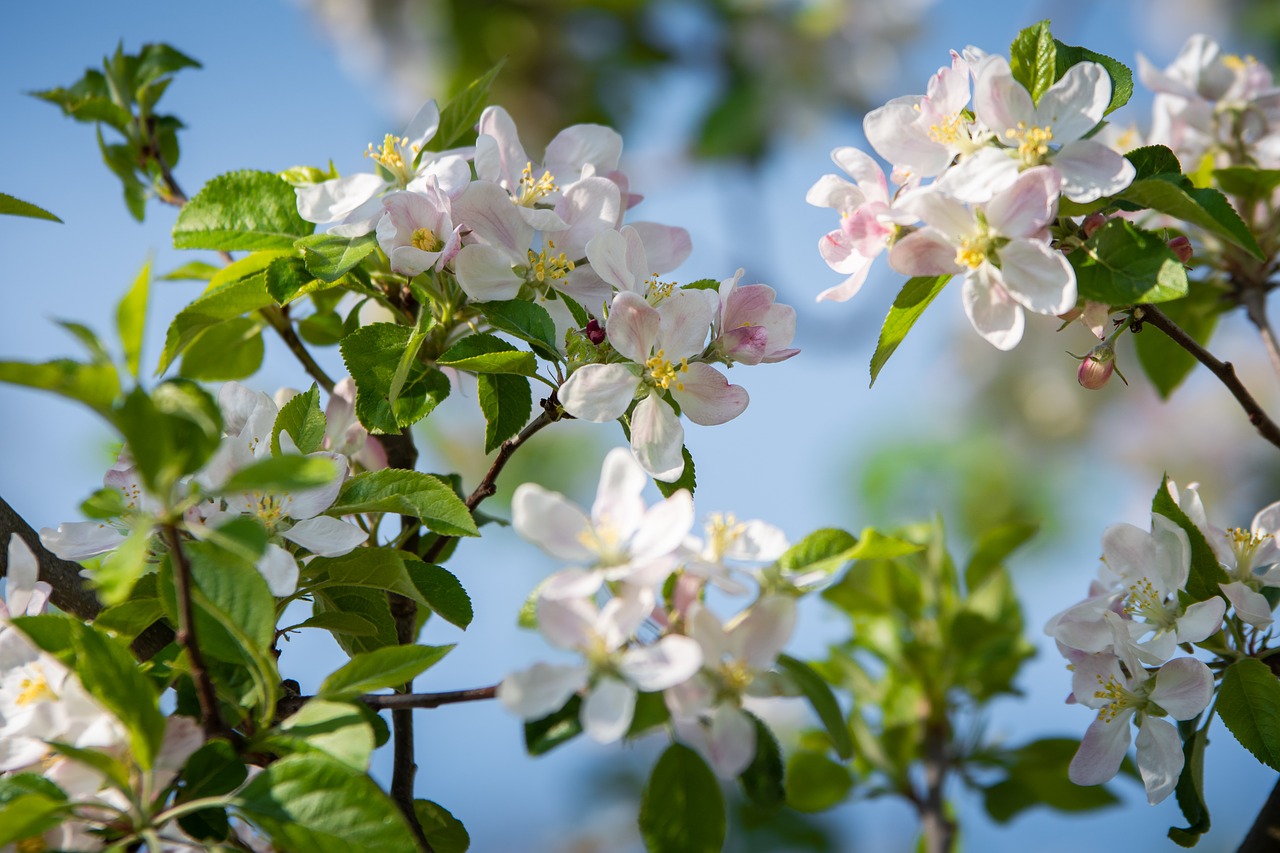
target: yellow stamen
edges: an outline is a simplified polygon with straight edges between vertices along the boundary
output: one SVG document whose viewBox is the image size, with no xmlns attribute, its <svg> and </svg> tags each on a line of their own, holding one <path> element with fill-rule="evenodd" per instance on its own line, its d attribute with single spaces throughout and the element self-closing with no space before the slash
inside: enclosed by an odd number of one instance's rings
<svg viewBox="0 0 1280 853">
<path fill-rule="evenodd" d="M 1017 127 L 1006 130 L 1006 137 L 1017 142 L 1018 154 L 1027 165 L 1038 165 L 1050 152 L 1049 143 L 1054 139 L 1052 129 L 1048 126 L 1028 126 L 1023 122 L 1019 122 Z"/>
<path fill-rule="evenodd" d="M 655 386 L 666 390 L 674 386 L 675 390 L 681 391 L 685 390 L 685 385 L 679 380 L 679 375 L 688 371 L 688 366 L 686 357 L 681 359 L 679 366 L 675 365 L 665 357 L 665 351 L 660 349 L 655 355 L 647 360 L 645 364 L 651 381 Z"/>
<path fill-rule="evenodd" d="M 708 540 L 708 549 L 716 560 L 722 559 L 725 553 L 746 530 L 746 525 L 738 522 L 733 514 L 726 514 L 714 513 L 709 516 L 707 528 Z"/>
<path fill-rule="evenodd" d="M 406 186 L 411 178 L 408 164 L 413 160 L 412 155 L 406 160 L 405 154 L 416 155 L 418 146 L 410 146 L 408 137 L 398 137 L 393 134 L 386 134 L 380 149 L 375 150 L 373 143 L 369 143 L 365 155 L 378 163 L 389 172 L 400 186 Z"/>
<path fill-rule="evenodd" d="M 962 139 L 963 119 L 959 113 L 955 113 L 938 123 L 931 125 L 927 132 L 928 137 L 933 141 L 942 145 L 954 145 Z"/>
<path fill-rule="evenodd" d="M 411 237 L 411 245 L 416 248 L 426 252 L 437 252 L 442 248 L 443 243 L 430 228 L 423 227 L 414 230 Z"/>
<path fill-rule="evenodd" d="M 527 163 L 522 171 L 522 175 L 519 184 L 519 194 L 512 199 L 517 205 L 530 207 L 559 189 L 550 171 L 544 171 L 541 177 L 534 179 L 531 163 Z"/>
<path fill-rule="evenodd" d="M 19 706 L 23 706 L 40 701 L 57 699 L 56 695 L 49 686 L 47 680 L 39 666 L 33 665 L 34 675 L 23 679 L 19 682 L 20 690 L 14 702 Z"/>
<path fill-rule="evenodd" d="M 964 238 L 957 250 L 955 257 L 956 264 L 972 269 L 976 269 L 986 261 L 988 252 L 988 242 L 981 238 Z"/>
<path fill-rule="evenodd" d="M 561 252 L 557 255 L 552 255 L 549 250 L 555 250 L 555 245 L 553 241 L 547 239 L 547 248 L 536 254 L 532 250 L 528 251 L 531 275 L 539 282 L 544 282 L 549 278 L 553 280 L 563 279 L 570 272 L 575 269 L 576 263 L 568 258 L 565 253 Z"/>
</svg>

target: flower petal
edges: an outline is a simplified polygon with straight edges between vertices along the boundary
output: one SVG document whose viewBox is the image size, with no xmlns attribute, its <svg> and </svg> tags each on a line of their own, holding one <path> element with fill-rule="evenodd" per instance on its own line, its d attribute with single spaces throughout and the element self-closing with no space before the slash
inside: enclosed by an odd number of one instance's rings
<svg viewBox="0 0 1280 853">
<path fill-rule="evenodd" d="M 560 494 L 548 490 L 534 483 L 524 483 L 517 487 L 512 497 L 512 524 L 519 535 L 552 556 L 568 561 L 589 562 L 594 560 L 594 553 L 582 543 L 592 528 L 590 520 L 583 511 Z"/>
<path fill-rule="evenodd" d="M 498 685 L 496 696 L 509 711 L 526 720 L 540 719 L 563 707 L 570 697 L 584 685 L 588 674 L 584 666 L 572 665 L 555 665 L 539 663 L 528 669 L 511 674 Z"/>
<path fill-rule="evenodd" d="M 633 365 L 621 364 L 588 364 L 576 370 L 560 388 L 558 395 L 561 404 L 567 412 L 575 417 L 599 423 L 614 420 L 622 415 L 631 403 L 640 384 Z"/>
<path fill-rule="evenodd" d="M 642 691 L 649 692 L 664 690 L 692 678 L 701 668 L 703 660 L 701 648 L 696 641 L 688 637 L 679 635 L 667 635 L 651 646 L 632 649 L 624 654 L 619 664 L 619 671 Z"/>
<path fill-rule="evenodd" d="M 1078 750 L 1069 765 L 1068 778 L 1077 785 L 1095 785 L 1104 783 L 1114 777 L 1118 771 L 1130 744 L 1130 728 L 1129 721 L 1133 713 L 1131 709 L 1127 709 L 1114 718 L 1105 719 L 1100 715 L 1088 728 Z"/>
<path fill-rule="evenodd" d="M 975 329 L 986 339 L 1000 350 L 1009 351 L 1020 342 L 1023 333 L 1025 321 L 1021 307 L 1007 296 L 1002 289 L 992 285 L 988 277 L 978 274 L 971 274 L 965 277 L 962 289 L 962 299 L 966 313 Z"/>
<path fill-rule="evenodd" d="M 727 379 L 716 369 L 705 363 L 688 364 L 688 370 L 679 374 L 679 381 L 672 389 L 672 395 L 680 405 L 682 412 L 690 421 L 702 425 L 719 425 L 735 418 L 743 412 L 748 405 L 749 397 L 747 391 L 740 386 L 729 384 Z"/>
<path fill-rule="evenodd" d="M 266 581 L 273 596 L 280 597 L 290 596 L 296 591 L 299 572 L 297 561 L 289 552 L 275 544 L 268 544 L 256 567 Z"/>
<path fill-rule="evenodd" d="M 1064 256 L 1043 243 L 1032 240 L 1013 240 L 999 250 L 1001 277 L 1004 289 L 1012 298 L 1028 309 L 1040 314 L 1061 314 L 1071 309 L 1077 302 L 1077 288 L 1074 270 Z"/>
<path fill-rule="evenodd" d="M 646 471 L 656 479 L 671 482 L 679 478 L 685 466 L 682 452 L 684 431 L 680 421 L 671 408 L 655 394 L 651 394 L 635 406 L 631 423 L 631 446 L 637 460 Z"/>
<path fill-rule="evenodd" d="M 284 538 L 303 546 L 316 555 L 324 557 L 334 557 L 346 554 L 367 540 L 368 534 L 355 525 L 327 516 L 317 516 L 300 522 L 281 534 Z"/>
<path fill-rule="evenodd" d="M 1194 658 L 1182 657 L 1165 663 L 1155 675 L 1155 685 L 1150 694 L 1151 700 L 1156 703 L 1175 719 L 1181 720 L 1191 719 L 1204 710 L 1213 695 L 1214 681 L 1211 672 L 1204 663 Z"/>
<path fill-rule="evenodd" d="M 1173 791 L 1181 774 L 1185 761 L 1182 742 L 1174 725 L 1167 721 L 1147 716 L 1141 723 L 1136 741 L 1137 764 L 1145 787 L 1150 805 L 1156 805 L 1168 797 Z"/>
<path fill-rule="evenodd" d="M 636 690 L 625 682 L 609 677 L 602 677 L 594 686 L 581 707 L 580 717 L 584 730 L 595 741 L 603 744 L 612 743 L 622 738 L 629 727 L 633 718 L 636 696 Z"/>
</svg>

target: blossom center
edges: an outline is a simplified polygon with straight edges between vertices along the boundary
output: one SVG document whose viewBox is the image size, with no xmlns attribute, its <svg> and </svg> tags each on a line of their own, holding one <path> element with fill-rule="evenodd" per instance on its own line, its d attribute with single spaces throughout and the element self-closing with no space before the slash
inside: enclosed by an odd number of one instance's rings
<svg viewBox="0 0 1280 853">
<path fill-rule="evenodd" d="M 664 350 L 659 349 L 654 356 L 648 359 L 645 364 L 650 381 L 657 387 L 667 390 L 674 386 L 675 390 L 682 391 L 686 389 L 679 375 L 688 372 L 687 358 L 682 358 L 678 366 L 666 358 Z"/>
<path fill-rule="evenodd" d="M 671 295 L 675 287 L 675 282 L 660 282 L 656 274 L 650 277 L 646 282 L 645 300 L 653 307 L 657 307 L 664 300 Z"/>
<path fill-rule="evenodd" d="M 708 537 L 708 549 L 714 560 L 719 561 L 734 543 L 746 531 L 746 525 L 737 521 L 736 517 L 732 514 L 713 513 L 709 518 L 707 527 Z"/>
<path fill-rule="evenodd" d="M 1009 128 L 1005 134 L 1007 138 L 1017 143 L 1017 150 L 1020 157 L 1027 165 L 1036 165 L 1042 162 L 1050 151 L 1049 144 L 1054 139 L 1051 126 L 1027 126 L 1025 122 L 1019 122 L 1016 128 Z"/>
<path fill-rule="evenodd" d="M 928 137 L 934 142 L 944 146 L 954 146 L 962 139 L 963 119 L 959 113 L 954 113 L 931 125 L 927 131 Z"/>
<path fill-rule="evenodd" d="M 544 282 L 549 278 L 553 280 L 559 280 L 565 278 L 567 274 L 575 269 L 576 264 L 563 252 L 556 254 L 551 253 L 556 248 L 553 241 L 547 239 L 547 245 L 539 253 L 535 254 L 532 249 L 528 250 L 531 275 L 539 282 Z"/>
<path fill-rule="evenodd" d="M 1144 691 L 1131 691 L 1123 685 L 1113 675 L 1104 679 L 1102 675 L 1097 675 L 1100 689 L 1095 692 L 1094 698 L 1107 700 L 1107 704 L 1103 705 L 1099 710 L 1099 717 L 1105 724 L 1113 721 L 1124 711 L 1128 709 L 1140 710 L 1146 707 L 1148 703 L 1148 699 Z"/>
<path fill-rule="evenodd" d="M 512 200 L 519 206 L 531 207 L 541 200 L 559 189 L 554 180 L 553 176 L 549 170 L 545 170 L 541 176 L 534 179 L 532 163 L 525 163 L 519 183 L 518 193 Z"/>
<path fill-rule="evenodd" d="M 1150 625 L 1160 628 L 1173 628 L 1175 621 L 1175 617 L 1154 585 L 1148 578 L 1144 577 L 1130 586 L 1124 606 L 1125 612 L 1131 615 L 1142 615 Z"/>
<path fill-rule="evenodd" d="M 19 692 L 15 700 L 15 704 L 21 707 L 40 701 L 53 700 L 57 698 L 50 686 L 43 672 L 39 666 L 32 666 L 30 675 L 19 682 Z"/>
<path fill-rule="evenodd" d="M 442 248 L 443 243 L 431 229 L 426 227 L 422 227 L 414 230 L 412 234 L 410 243 L 413 247 L 426 252 L 437 252 Z"/>
<path fill-rule="evenodd" d="M 1237 527 L 1227 531 L 1228 542 L 1236 558 L 1236 570 L 1241 579 L 1247 579 L 1252 573 L 1259 549 L 1271 538 L 1273 534 L 1262 534 Z"/>
<path fill-rule="evenodd" d="M 580 544 L 597 555 L 598 565 L 605 566 L 621 565 L 627 562 L 628 556 L 622 545 L 622 537 L 616 527 L 605 519 L 581 531 L 577 537 Z"/>
<path fill-rule="evenodd" d="M 398 137 L 393 134 L 386 134 L 380 149 L 375 150 L 373 143 L 369 143 L 365 156 L 371 158 L 391 174 L 394 179 L 401 187 L 408 184 L 410 177 L 405 157 L 406 152 L 416 155 L 418 146 L 413 146 L 413 150 L 409 152 L 410 140 L 406 137 Z"/>
<path fill-rule="evenodd" d="M 967 237 L 962 239 L 956 251 L 955 264 L 977 270 L 987 259 L 990 243 L 985 237 Z"/>
<path fill-rule="evenodd" d="M 720 668 L 719 673 L 724 683 L 725 689 L 735 695 L 741 695 L 754 679 L 754 672 L 741 660 L 731 660 L 723 663 Z"/>
</svg>

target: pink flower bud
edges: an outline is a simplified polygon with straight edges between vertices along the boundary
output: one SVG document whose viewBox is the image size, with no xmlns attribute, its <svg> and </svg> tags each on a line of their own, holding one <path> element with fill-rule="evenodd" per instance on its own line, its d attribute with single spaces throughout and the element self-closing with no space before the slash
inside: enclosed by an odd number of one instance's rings
<svg viewBox="0 0 1280 853">
<path fill-rule="evenodd" d="M 605 341 L 606 333 L 596 319 L 591 319 L 583 331 L 584 334 L 591 343 L 598 346 Z"/>
<path fill-rule="evenodd" d="M 1105 342 L 1095 347 L 1081 360 L 1077 375 L 1079 384 L 1086 389 L 1095 390 L 1101 389 L 1109 380 L 1115 368 L 1115 352 L 1112 344 Z"/>
<path fill-rule="evenodd" d="M 1104 225 L 1108 220 L 1106 216 L 1100 213 L 1094 213 L 1087 216 L 1081 224 L 1081 228 L 1086 238 L 1090 237 Z"/>
<path fill-rule="evenodd" d="M 1186 236 L 1178 236 L 1168 241 L 1168 246 L 1178 258 L 1181 263 L 1186 264 L 1190 261 L 1193 255 L 1193 248 L 1191 243 Z"/>
</svg>

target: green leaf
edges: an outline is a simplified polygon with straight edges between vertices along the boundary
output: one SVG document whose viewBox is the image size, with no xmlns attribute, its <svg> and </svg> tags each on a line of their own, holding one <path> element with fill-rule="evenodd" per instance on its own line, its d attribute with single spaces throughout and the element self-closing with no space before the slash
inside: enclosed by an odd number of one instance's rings
<svg viewBox="0 0 1280 853">
<path fill-rule="evenodd" d="M 305 268 L 314 278 L 330 283 L 335 282 L 371 254 L 378 246 L 376 234 L 372 233 L 353 238 L 340 237 L 327 232 L 304 237 L 296 242 L 296 247 L 302 251 Z"/>
<path fill-rule="evenodd" d="M 655 766 L 643 794 L 638 821 L 647 850 L 656 853 L 718 853 L 722 848 L 726 834 L 725 804 L 718 781 L 711 770 L 695 751 L 674 742 L 663 754 Z"/>
<path fill-rule="evenodd" d="M 470 845 L 470 837 L 463 824 L 446 809 L 433 801 L 420 799 L 414 801 L 414 814 L 432 850 L 436 853 L 466 853 Z"/>
<path fill-rule="evenodd" d="M 203 798 L 225 795 L 239 787 L 247 777 L 246 767 L 229 743 L 220 739 L 205 742 L 188 760 L 182 774 L 184 783 L 174 804 L 180 804 Z M 214 807 L 190 813 L 178 820 L 183 830 L 199 839 L 224 840 L 230 831 L 225 809 Z"/>
<path fill-rule="evenodd" d="M 353 699 L 362 694 L 386 688 L 399 688 L 432 666 L 452 649 L 454 645 L 438 646 L 403 645 L 385 648 L 358 655 L 325 679 L 317 692 L 318 697 L 333 700 Z"/>
<path fill-rule="evenodd" d="M 201 381 L 227 381 L 243 379 L 257 372 L 263 361 L 265 349 L 259 321 L 251 317 L 238 317 L 208 326 L 185 348 L 179 370 L 180 376 Z"/>
<path fill-rule="evenodd" d="M 286 402 L 280 410 L 273 427 L 271 442 L 272 452 L 277 454 L 281 452 L 279 435 L 283 432 L 287 433 L 300 453 L 307 454 L 317 451 L 322 447 L 327 426 L 326 415 L 320 410 L 318 386 L 314 382 L 308 391 L 298 394 Z"/>
<path fill-rule="evenodd" d="M 310 457 L 292 454 L 264 458 L 237 471 L 217 490 L 223 494 L 235 494 L 249 492 L 293 492 L 325 486 L 337 479 L 338 469 L 330 459 L 322 457 Z"/>
<path fill-rule="evenodd" d="M 389 400 L 391 390 L 400 356 L 408 345 L 412 332 L 410 328 L 392 323 L 376 323 L 361 327 L 341 340 L 341 350 L 344 362 L 357 387 L 356 414 L 362 424 L 373 433 L 387 434 L 395 433 L 425 417 L 450 393 L 450 382 L 444 374 L 415 362 L 393 408 Z"/>
<path fill-rule="evenodd" d="M 186 380 L 170 380 L 159 384 L 149 396 L 140 388 L 136 388 L 111 412 L 110 419 L 126 440 L 143 483 L 153 494 L 164 495 L 182 477 L 203 467 L 221 443 L 222 433 L 221 413 L 216 402 L 200 387 Z"/>
<path fill-rule="evenodd" d="M 632 720 L 625 736 L 626 741 L 642 736 L 659 727 L 666 727 L 672 717 L 665 703 L 663 694 L 659 692 L 639 692 L 636 697 L 636 701 Z"/>
<path fill-rule="evenodd" d="M 290 256 L 275 258 L 266 269 L 265 278 L 265 288 L 275 302 L 285 305 L 310 292 L 327 287 L 327 283 L 318 281 L 313 274 L 309 272 L 301 258 Z"/>
<path fill-rule="evenodd" d="M 289 718 L 283 721 L 279 727 L 280 737 L 271 740 L 287 743 L 291 751 L 317 750 L 358 771 L 367 771 L 374 746 L 374 734 L 367 720 L 355 705 L 344 702 L 332 702 L 313 697 Z"/>
<path fill-rule="evenodd" d="M 309 589 L 336 587 L 361 587 L 374 590 L 392 592 L 412 599 L 425 607 L 428 603 L 422 597 L 406 569 L 406 560 L 416 563 L 416 558 L 394 549 L 384 548 L 359 548 L 345 555 L 329 558 L 316 558 L 309 562 L 304 571 Z M 370 617 L 376 626 L 381 624 L 381 610 Z M 355 611 L 368 618 L 372 615 L 361 606 Z"/>
<path fill-rule="evenodd" d="M 1080 746 L 1079 740 L 1070 738 L 1047 738 L 1023 745 L 1010 753 L 1011 760 L 1005 778 L 983 788 L 984 804 L 988 814 L 996 823 L 1005 824 L 1027 809 L 1040 805 L 1070 813 L 1095 810 L 1120 803 L 1119 798 L 1104 786 L 1079 786 L 1068 780 L 1068 766 Z"/>
<path fill-rule="evenodd" d="M 807 663 L 784 654 L 778 656 L 778 663 L 791 677 L 815 711 L 831 739 L 835 751 L 843 759 L 849 760 L 853 755 L 853 743 L 842 712 L 829 685 Z"/>
<path fill-rule="evenodd" d="M 744 792 L 755 808 L 767 816 L 776 813 L 786 803 L 786 792 L 784 786 L 784 767 L 780 747 L 771 730 L 755 715 L 748 713 L 756 729 L 756 752 L 751 762 L 739 777 Z"/>
<path fill-rule="evenodd" d="M 90 357 L 93 364 L 103 364 L 111 361 L 111 357 L 95 332 L 83 324 L 71 321 L 57 320 L 56 323 L 71 334 L 84 346 Z"/>
<path fill-rule="evenodd" d="M 896 298 L 884 321 L 870 365 L 871 382 L 873 386 L 882 368 L 904 339 L 921 315 L 950 279 L 950 275 L 934 277 L 916 277 L 908 280 Z"/>
<path fill-rule="evenodd" d="M 1145 302 L 1163 302 L 1183 297 L 1188 291 L 1185 269 L 1163 238 L 1153 232 L 1145 231 L 1122 219 L 1112 219 L 1089 238 L 1083 246 L 1067 256 L 1076 273 L 1079 294 L 1084 298 L 1117 306 L 1125 306 Z"/>
<path fill-rule="evenodd" d="M 370 777 L 333 759 L 314 754 L 287 757 L 268 766 L 245 787 L 239 796 L 237 809 L 245 818 L 263 829 L 277 848 L 318 853 L 347 853 L 354 850 L 410 851 L 418 849 L 413 836 L 398 808 Z"/>
<path fill-rule="evenodd" d="M 1250 200 L 1270 197 L 1276 188 L 1280 187 L 1280 169 L 1262 169 L 1244 166 L 1214 169 L 1213 175 L 1219 187 L 1224 193 Z"/>
<path fill-rule="evenodd" d="M 1169 480 L 1167 473 L 1153 498 L 1152 512 L 1164 516 L 1177 524 L 1187 534 L 1191 549 L 1191 563 L 1189 576 L 1184 588 L 1196 601 L 1206 600 L 1222 594 L 1219 584 L 1230 581 L 1204 535 L 1174 500 L 1168 489 Z"/>
<path fill-rule="evenodd" d="M 208 290 L 185 308 L 174 319 L 167 330 L 165 346 L 155 375 L 160 374 L 205 330 L 220 323 L 275 304 L 265 286 L 265 272 L 223 282 L 216 275 Z M 260 260 L 260 256 L 251 256 L 243 261 L 253 259 L 256 265 Z M 268 255 L 264 260 L 272 259 Z"/>
<path fill-rule="evenodd" d="M 918 552 L 924 549 L 923 545 L 884 535 L 872 528 L 865 528 L 856 544 L 848 553 L 848 559 L 859 560 L 890 559 Z"/>
<path fill-rule="evenodd" d="M 158 278 L 163 281 L 209 281 L 223 268 L 201 261 L 191 261 L 168 273 Z"/>
<path fill-rule="evenodd" d="M 182 249 L 210 249 L 226 251 L 273 249 L 292 249 L 297 239 L 313 232 L 314 224 L 303 220 L 298 212 L 294 188 L 273 173 L 244 170 L 225 174 L 211 179 L 180 211 L 173 229 L 174 247 Z"/>
<path fill-rule="evenodd" d="M 258 652 L 267 653 L 273 645 L 275 622 L 275 601 L 263 577 L 253 562 L 206 542 L 185 542 L 182 547 L 190 566 L 193 583 L 193 597 L 200 605 L 199 609 L 213 624 L 206 625 L 197 612 L 197 632 L 206 654 L 231 663 L 243 662 L 245 644 Z"/>
<path fill-rule="evenodd" d="M 543 718 L 526 722 L 524 726 L 525 743 L 528 754 L 535 756 L 544 754 L 575 737 L 583 731 L 580 716 L 582 700 L 576 693 L 561 709 Z"/>
<path fill-rule="evenodd" d="M 138 378 L 150 278 L 150 260 L 143 267 L 130 289 L 117 306 L 116 319 L 118 333 L 122 343 L 127 367 L 134 377 Z"/>
<path fill-rule="evenodd" d="M 1135 168 L 1135 181 L 1159 175 L 1181 176 L 1181 165 L 1175 153 L 1165 145 L 1147 145 L 1132 150 L 1123 155 Z"/>
<path fill-rule="evenodd" d="M 1081 62 L 1095 62 L 1101 64 L 1106 70 L 1111 80 L 1111 99 L 1104 113 L 1106 115 L 1125 105 L 1132 96 L 1134 88 L 1132 71 L 1123 63 L 1113 58 L 1082 47 L 1069 46 L 1055 39 L 1056 52 L 1055 59 L 1055 80 L 1061 77 L 1072 66 Z"/>
<path fill-rule="evenodd" d="M 478 378 L 478 400 L 486 421 L 484 453 L 491 453 L 505 441 L 515 435 L 528 422 L 532 409 L 532 395 L 528 379 L 521 376 L 481 374 Z"/>
<path fill-rule="evenodd" d="M 1186 828 L 1170 827 L 1167 836 L 1182 847 L 1193 847 L 1210 828 L 1211 823 L 1209 810 L 1204 798 L 1204 754 L 1208 743 L 1207 726 L 1196 730 L 1190 737 L 1184 740 L 1184 766 L 1175 789 L 1176 800 L 1188 824 Z"/>
<path fill-rule="evenodd" d="M 849 561 L 848 554 L 859 541 L 851 534 L 841 529 L 827 528 L 812 532 L 782 554 L 778 561 L 779 567 L 785 571 L 825 571 L 829 573 L 837 570 Z"/>
<path fill-rule="evenodd" d="M 436 361 L 440 365 L 480 374 L 513 374 L 530 377 L 536 373 L 537 363 L 533 353 L 516 349 L 510 344 L 494 336 L 486 334 L 473 334 L 458 341 Z"/>
<path fill-rule="evenodd" d="M 0 381 L 22 386 L 45 390 L 85 404 L 102 415 L 109 411 L 120 393 L 119 378 L 115 367 L 110 364 L 86 364 L 67 359 L 59 359 L 43 363 L 30 363 L 14 361 L 0 361 Z"/>
<path fill-rule="evenodd" d="M 139 667 L 124 645 L 105 636 L 91 626 L 80 625 L 72 631 L 73 668 L 86 691 L 108 711 L 115 715 L 126 728 L 133 757 L 144 770 L 151 769 L 159 752 L 166 724 L 158 706 L 158 697 L 152 682 Z"/>
<path fill-rule="evenodd" d="M 293 626 L 290 630 L 309 628 L 313 628 L 360 637 L 373 637 L 378 635 L 377 626 L 369 618 L 355 613 L 333 612 L 323 612 L 314 615 L 305 621 Z"/>
<path fill-rule="evenodd" d="M 64 799 L 55 799 L 41 792 L 21 793 L 0 805 L 0 845 L 8 845 L 34 837 L 38 838 L 44 833 L 59 825 L 70 808 Z"/>
<path fill-rule="evenodd" d="M 1129 202 L 1164 213 L 1197 226 L 1241 248 L 1259 260 L 1263 260 L 1264 256 L 1253 235 L 1221 191 L 1211 188 L 1195 188 L 1182 176 L 1163 174 L 1136 181 L 1115 197 Z"/>
<path fill-rule="evenodd" d="M 471 622 L 474 615 L 471 600 L 461 583 L 451 572 L 440 566 L 409 560 L 406 565 L 409 575 L 417 589 L 432 611 L 450 623 L 465 630 Z"/>
<path fill-rule="evenodd" d="M 801 750 L 792 755 L 787 765 L 787 805 L 801 812 L 810 813 L 825 811 L 843 802 L 852 788 L 853 780 L 848 768 L 831 760 L 821 753 Z"/>
<path fill-rule="evenodd" d="M 1026 88 L 1036 103 L 1057 79 L 1056 43 L 1050 32 L 1049 21 L 1044 20 L 1019 32 L 1010 46 L 1010 66 L 1014 79 Z"/>
<path fill-rule="evenodd" d="M 386 469 L 356 475 L 345 482 L 336 500 L 326 513 L 335 517 L 366 512 L 387 512 L 419 518 L 433 532 L 450 536 L 474 536 L 480 535 L 465 505 L 448 484 L 436 476 L 402 469 Z"/>
<path fill-rule="evenodd" d="M 696 470 L 693 459 L 687 447 L 682 445 L 682 454 L 684 466 L 680 475 L 675 481 L 668 482 L 655 479 L 654 482 L 663 497 L 670 497 L 682 489 L 689 491 L 692 496 L 696 487 Z"/>
<path fill-rule="evenodd" d="M 123 601 L 117 605 L 107 607 L 93 620 L 96 626 L 131 641 L 152 624 L 164 618 L 165 612 L 161 602 L 156 598 L 142 598 Z"/>
<path fill-rule="evenodd" d="M 134 528 L 120 545 L 104 559 L 92 575 L 91 584 L 102 603 L 107 606 L 118 605 L 128 598 L 138 580 L 147 568 L 148 547 L 152 531 L 149 523 Z"/>
<path fill-rule="evenodd" d="M 1159 330 L 1153 333 L 1139 334 L 1133 339 L 1140 365 L 1162 399 L 1167 399 L 1198 364 L 1194 357 Z M 1199 280 L 1189 281 L 1189 291 L 1186 297 L 1162 305 L 1160 310 L 1195 340 L 1203 345 L 1208 343 L 1216 327 L 1218 319 L 1230 306 L 1222 289 L 1213 283 Z"/>
<path fill-rule="evenodd" d="M 60 218 L 48 211 L 35 205 L 4 193 L 0 193 L 0 214 L 48 220 L 63 223 Z"/>
<path fill-rule="evenodd" d="M 374 626 L 374 635 L 343 633 L 333 633 L 334 640 L 349 656 L 398 644 L 395 620 L 391 617 L 386 593 L 378 590 L 353 586 L 332 586 L 313 593 L 315 614 L 317 618 L 333 614 L 352 614 L 360 616 Z"/>
<path fill-rule="evenodd" d="M 992 569 L 1002 564 L 1008 556 L 1032 538 L 1039 531 L 1039 525 L 1035 523 L 1014 521 L 1007 524 L 984 531 L 976 544 L 972 555 L 964 571 L 965 584 L 970 591 L 977 589 L 989 575 Z"/>
<path fill-rule="evenodd" d="M 460 93 L 449 101 L 441 111 L 439 124 L 435 135 L 425 143 L 423 151 L 443 151 L 466 142 L 473 133 L 488 99 L 490 86 L 506 62 L 505 56 L 485 73 L 471 83 Z"/>
<path fill-rule="evenodd" d="M 549 361 L 559 361 L 559 356 L 554 323 L 546 310 L 540 305 L 520 300 L 477 303 L 476 307 L 481 311 L 494 329 L 510 334 L 529 343 L 538 355 Z"/>
<path fill-rule="evenodd" d="M 1226 669 L 1219 689 L 1216 709 L 1223 722 L 1241 744 L 1262 763 L 1274 769 L 1280 769 L 1280 683 L 1267 664 L 1257 659 L 1247 658 L 1233 664 Z"/>
</svg>

